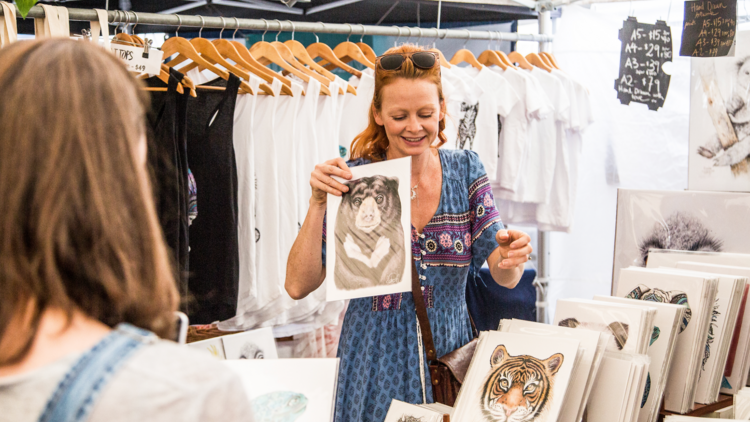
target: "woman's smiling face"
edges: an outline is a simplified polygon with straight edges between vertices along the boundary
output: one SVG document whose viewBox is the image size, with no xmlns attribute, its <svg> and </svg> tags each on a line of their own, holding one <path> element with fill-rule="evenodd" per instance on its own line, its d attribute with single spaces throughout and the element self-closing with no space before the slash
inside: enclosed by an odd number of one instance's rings
<svg viewBox="0 0 750 422">
<path fill-rule="evenodd" d="M 380 111 L 374 109 L 374 116 L 377 124 L 383 126 L 389 141 L 389 150 L 393 158 L 421 155 L 436 139 L 439 129 L 439 123 L 445 116 L 438 94 L 437 86 L 428 80 L 399 78 L 382 88 L 382 105 Z"/>
</svg>

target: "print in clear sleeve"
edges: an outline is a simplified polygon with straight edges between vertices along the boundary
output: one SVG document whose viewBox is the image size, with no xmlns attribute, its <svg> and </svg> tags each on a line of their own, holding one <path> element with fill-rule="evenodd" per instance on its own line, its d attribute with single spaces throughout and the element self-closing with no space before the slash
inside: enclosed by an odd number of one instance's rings
<svg viewBox="0 0 750 422">
<path fill-rule="evenodd" d="M 337 218 L 335 230 L 336 264 L 333 280 L 338 288 L 348 290 L 366 287 L 395 284 L 401 280 L 405 265 L 403 237 L 404 233 L 401 223 L 401 204 L 398 191 L 399 178 L 377 175 L 348 182 L 349 191 L 343 195 Z"/>
<path fill-rule="evenodd" d="M 326 233 L 326 292 L 328 301 L 399 293 L 411 290 L 411 273 L 409 265 L 411 250 L 411 238 L 409 186 L 411 159 L 409 157 L 359 166 L 351 167 L 352 180 L 338 179 L 350 189 L 341 196 L 329 195 L 324 229 Z"/>
<path fill-rule="evenodd" d="M 545 359 L 527 355 L 510 356 L 504 345 L 498 345 L 490 358 L 491 369 L 481 387 L 481 410 L 486 422 L 519 421 L 545 422 L 547 418 L 544 412 L 552 401 L 552 393 L 556 374 L 562 365 L 564 360 L 563 354 L 557 353 Z"/>
</svg>

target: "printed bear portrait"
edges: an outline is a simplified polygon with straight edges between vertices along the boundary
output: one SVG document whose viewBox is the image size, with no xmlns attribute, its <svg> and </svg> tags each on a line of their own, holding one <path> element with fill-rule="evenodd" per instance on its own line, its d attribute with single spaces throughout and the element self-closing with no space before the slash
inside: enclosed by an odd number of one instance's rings
<svg viewBox="0 0 750 422">
<path fill-rule="evenodd" d="M 349 191 L 344 193 L 337 215 L 335 229 L 336 260 L 334 271 L 334 281 L 337 288 L 349 290 L 395 284 L 401 282 L 406 263 L 404 230 L 401 221 L 401 202 L 398 191 L 399 181 L 397 177 L 371 176 L 348 182 Z"/>
</svg>

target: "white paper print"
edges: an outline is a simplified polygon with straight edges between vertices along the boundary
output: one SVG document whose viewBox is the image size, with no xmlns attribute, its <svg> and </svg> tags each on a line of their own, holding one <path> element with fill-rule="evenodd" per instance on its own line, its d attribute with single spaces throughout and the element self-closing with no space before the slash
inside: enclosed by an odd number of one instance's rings
<svg viewBox="0 0 750 422">
<path fill-rule="evenodd" d="M 410 197 L 411 157 L 350 168 L 354 178 L 344 183 L 351 189 L 341 197 L 329 195 L 327 207 L 326 261 L 327 301 L 405 292 L 411 290 L 411 244 Z"/>
<path fill-rule="evenodd" d="M 271 327 L 260 329 L 221 337 L 224 347 L 226 359 L 277 359 L 278 357 L 275 341 Z"/>
<path fill-rule="evenodd" d="M 339 360 L 335 359 L 283 359 L 261 360 L 228 360 L 224 363 L 239 375 L 252 404 L 255 422 L 331 422 L 333 418 L 333 408 Z"/>
<path fill-rule="evenodd" d="M 221 360 L 226 359 L 222 342 L 221 338 L 213 338 L 211 339 L 185 344 L 192 349 L 198 350 L 214 357 Z"/>
<path fill-rule="evenodd" d="M 732 191 L 750 191 L 750 112 L 747 105 L 750 98 L 750 32 L 741 32 L 737 34 L 736 57 L 706 58 L 693 58 L 691 62 L 691 89 L 689 172 L 689 190 Z"/>
<path fill-rule="evenodd" d="M 670 249 L 675 250 L 750 253 L 750 217 L 750 194 L 734 193 L 679 191 L 655 191 L 619 189 L 618 198 L 613 275 L 613 291 L 617 291 L 617 282 L 621 269 L 630 266 L 645 266 L 649 249 Z"/>
</svg>

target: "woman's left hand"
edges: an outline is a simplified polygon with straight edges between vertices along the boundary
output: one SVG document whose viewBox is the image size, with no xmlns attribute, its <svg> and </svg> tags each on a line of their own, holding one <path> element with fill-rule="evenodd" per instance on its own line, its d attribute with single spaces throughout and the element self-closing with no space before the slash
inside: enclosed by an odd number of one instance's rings
<svg viewBox="0 0 750 422">
<path fill-rule="evenodd" d="M 499 230 L 496 235 L 496 239 L 501 257 L 498 267 L 501 269 L 512 269 L 520 266 L 528 261 L 533 250 L 530 243 L 530 236 L 523 232 L 515 230 Z"/>
</svg>

